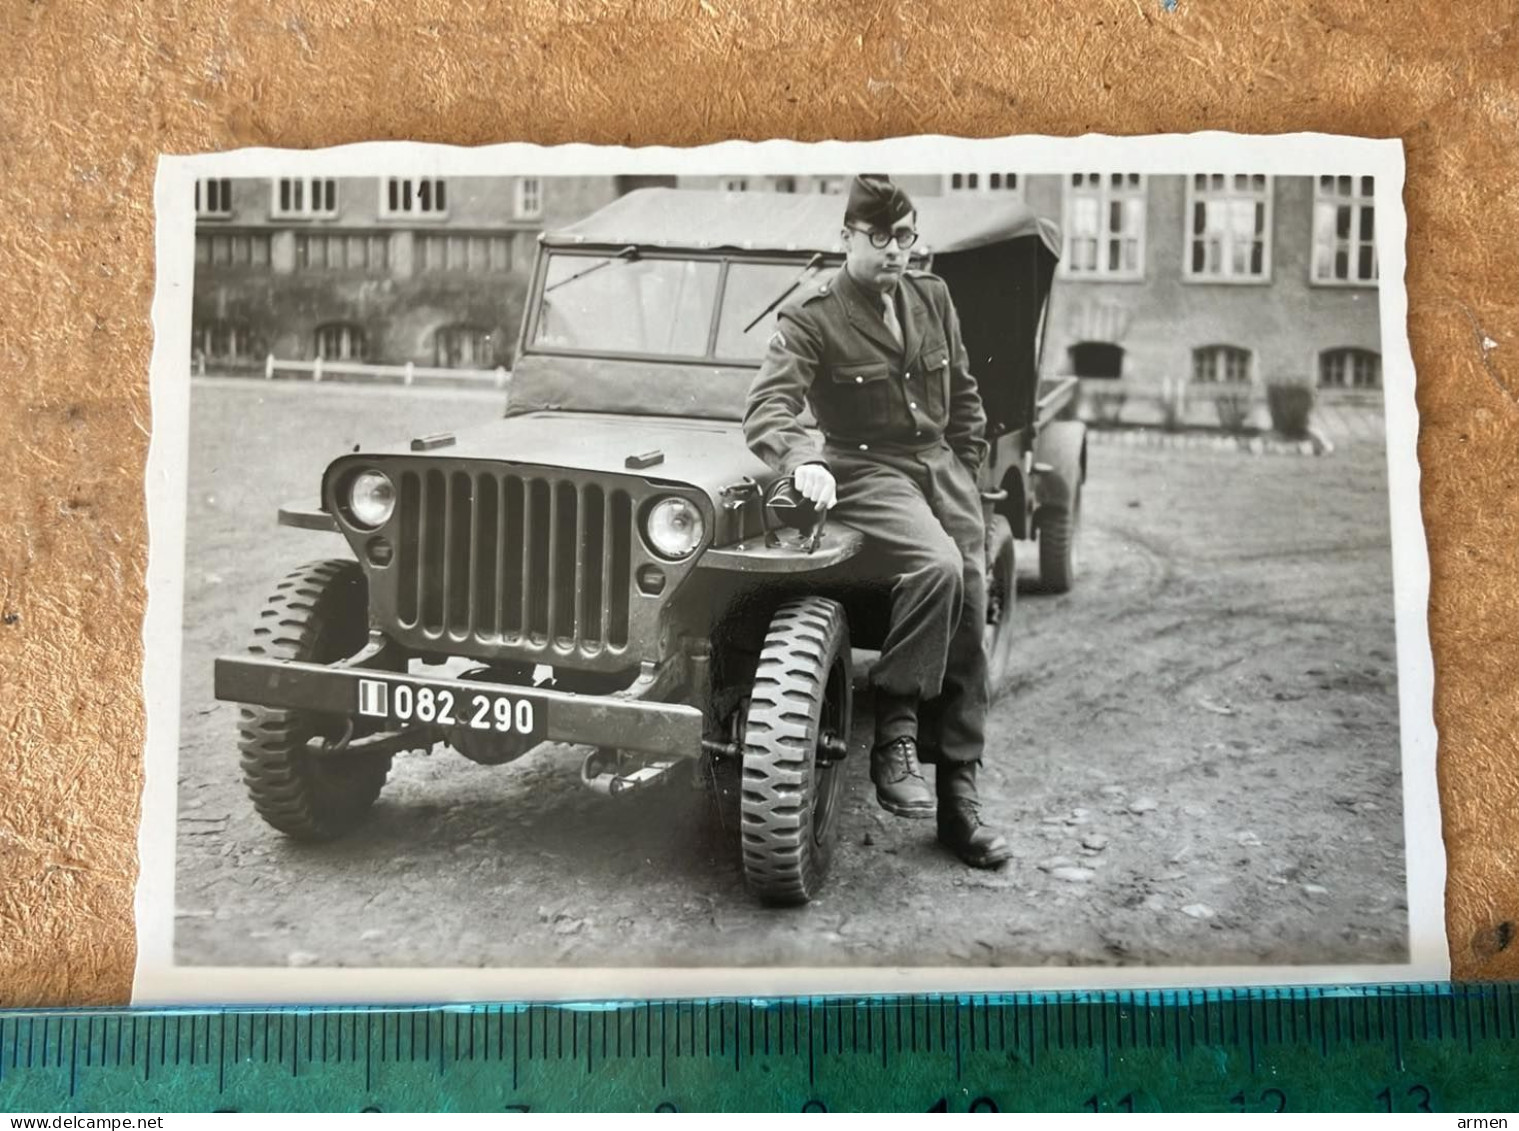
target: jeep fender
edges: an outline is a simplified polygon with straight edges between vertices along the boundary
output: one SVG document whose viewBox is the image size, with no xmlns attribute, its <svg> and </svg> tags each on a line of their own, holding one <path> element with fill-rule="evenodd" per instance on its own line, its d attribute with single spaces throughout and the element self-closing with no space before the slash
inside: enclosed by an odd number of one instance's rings
<svg viewBox="0 0 1519 1131">
<path fill-rule="evenodd" d="M 829 522 L 826 527 L 822 541 L 816 550 L 809 552 L 799 546 L 800 537 L 795 530 L 782 530 L 782 544 L 771 546 L 762 535 L 737 545 L 706 550 L 697 562 L 698 569 L 719 570 L 751 574 L 799 574 L 816 573 L 841 564 L 857 556 L 863 547 L 864 537 L 860 532 L 841 523 Z"/>
<path fill-rule="evenodd" d="M 1056 420 L 1043 427 L 1035 440 L 1034 457 L 1037 470 L 1034 486 L 1037 506 L 1072 507 L 1086 476 L 1086 425 L 1079 421 Z"/>
<path fill-rule="evenodd" d="M 1032 537 L 1030 512 L 1032 507 L 1027 485 L 1021 466 L 1013 462 L 1007 469 L 998 486 L 1000 490 L 1006 493 L 1006 497 L 992 504 L 989 513 L 1005 518 L 1016 539 Z"/>
</svg>

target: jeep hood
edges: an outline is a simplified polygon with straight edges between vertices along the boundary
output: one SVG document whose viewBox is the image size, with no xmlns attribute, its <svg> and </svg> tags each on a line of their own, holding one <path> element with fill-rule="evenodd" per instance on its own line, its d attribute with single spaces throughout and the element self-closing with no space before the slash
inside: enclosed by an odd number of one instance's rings
<svg viewBox="0 0 1519 1131">
<path fill-rule="evenodd" d="M 691 485 L 705 490 L 717 506 L 721 488 L 749 476 L 765 483 L 775 475 L 746 446 L 740 423 L 663 417 L 540 411 L 505 418 L 455 434 L 456 442 L 429 448 L 428 454 L 451 460 L 465 459 L 602 472 L 610 476 L 639 476 L 652 482 Z M 383 450 L 392 454 L 420 455 L 408 444 Z"/>
</svg>

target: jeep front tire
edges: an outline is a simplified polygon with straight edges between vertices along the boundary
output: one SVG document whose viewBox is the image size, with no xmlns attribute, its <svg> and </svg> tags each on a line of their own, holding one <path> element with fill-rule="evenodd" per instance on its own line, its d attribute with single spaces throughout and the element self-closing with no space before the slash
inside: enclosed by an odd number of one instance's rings
<svg viewBox="0 0 1519 1131">
<path fill-rule="evenodd" d="M 848 749 L 852 709 L 852 677 L 848 625 L 843 607 L 831 600 L 811 596 L 785 603 L 772 617 L 756 671 L 743 733 L 743 763 L 740 787 L 740 831 L 745 877 L 750 888 L 765 904 L 804 904 L 817 896 L 826 877 L 837 832 L 843 772 L 842 754 Z"/>
<path fill-rule="evenodd" d="M 388 755 L 322 753 L 322 744 L 341 739 L 350 721 L 343 716 L 243 704 L 239 717 L 239 745 L 245 786 L 260 816 L 272 827 L 298 840 L 326 841 L 348 833 L 366 817 L 385 782 L 392 761 Z M 363 647 L 368 636 L 367 586 L 359 564 L 346 560 L 325 560 L 304 565 L 280 581 L 262 610 L 249 652 L 266 658 L 330 664 L 353 655 Z"/>
</svg>

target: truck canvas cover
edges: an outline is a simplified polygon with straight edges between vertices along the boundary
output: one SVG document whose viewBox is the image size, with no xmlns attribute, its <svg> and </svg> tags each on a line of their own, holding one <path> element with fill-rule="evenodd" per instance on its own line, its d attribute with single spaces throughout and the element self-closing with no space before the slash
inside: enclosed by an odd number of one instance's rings
<svg viewBox="0 0 1519 1131">
<path fill-rule="evenodd" d="M 843 224 L 844 197 L 822 194 L 748 193 L 655 188 L 633 191 L 573 225 L 545 234 L 542 242 L 551 247 L 582 247 L 588 245 L 657 247 L 663 249 L 770 251 L 843 254 L 838 236 Z M 938 255 L 971 250 L 1010 240 L 1038 238 L 1052 257 L 1059 257 L 1059 232 L 1054 224 L 1037 216 L 1016 199 L 941 197 L 915 197 L 921 241 L 916 250 Z"/>
<path fill-rule="evenodd" d="M 1015 199 L 955 196 L 916 198 L 921 239 L 914 249 L 914 264 L 927 267 L 947 281 L 961 319 L 962 331 L 993 431 L 1000 434 L 1028 425 L 1034 415 L 1042 319 L 1060 248 L 1059 228 Z M 828 268 L 842 263 L 843 198 L 835 195 L 649 188 L 633 191 L 580 221 L 540 237 L 546 250 L 614 255 L 640 251 L 714 259 L 795 257 L 799 266 L 819 254 Z M 746 365 L 717 359 L 596 356 L 537 347 L 526 337 L 515 371 L 508 415 L 547 410 L 693 417 L 737 422 L 759 358 Z M 542 272 L 535 283 L 535 303 L 542 298 Z"/>
</svg>

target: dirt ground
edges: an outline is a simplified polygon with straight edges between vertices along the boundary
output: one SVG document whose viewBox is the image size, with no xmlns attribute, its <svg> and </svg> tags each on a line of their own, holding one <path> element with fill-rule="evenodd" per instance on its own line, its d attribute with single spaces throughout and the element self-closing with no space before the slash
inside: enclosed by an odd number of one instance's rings
<svg viewBox="0 0 1519 1131">
<path fill-rule="evenodd" d="M 1085 504 L 1082 578 L 1069 596 L 1019 598 L 1022 638 L 1014 680 L 993 709 L 983 778 L 987 818 L 1006 831 L 1016 856 L 1000 873 L 969 871 L 935 845 L 932 823 L 893 819 L 875 805 L 867 774 L 868 697 L 861 696 L 833 876 L 824 898 L 800 910 L 764 910 L 745 893 L 732 838 L 720 834 L 704 793 L 680 787 L 613 801 L 588 794 L 577 781 L 581 751 L 550 746 L 506 767 L 481 767 L 448 750 L 400 757 L 370 822 L 351 839 L 319 848 L 292 843 L 258 821 L 238 779 L 234 707 L 212 699 L 212 657 L 243 649 L 266 591 L 293 565 L 347 552 L 337 536 L 274 527 L 278 503 L 313 499 L 324 462 L 349 448 L 470 424 L 501 404 L 485 394 L 198 381 L 193 399 L 185 598 L 176 954 L 182 964 L 398 966 L 1288 964 L 1404 961 L 1407 935 L 1391 565 L 1384 455 L 1380 443 L 1350 444 L 1323 458 L 1093 443 Z"/>
</svg>

